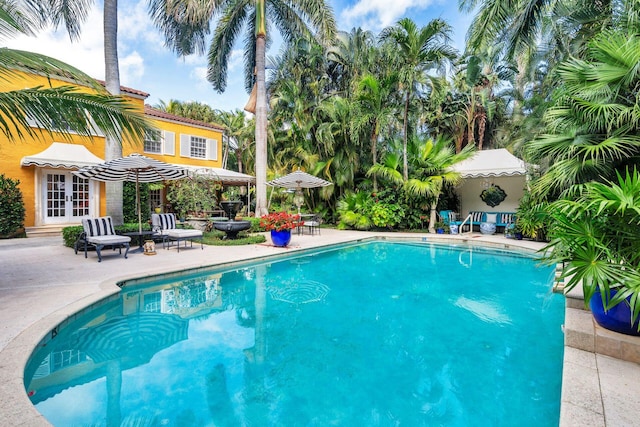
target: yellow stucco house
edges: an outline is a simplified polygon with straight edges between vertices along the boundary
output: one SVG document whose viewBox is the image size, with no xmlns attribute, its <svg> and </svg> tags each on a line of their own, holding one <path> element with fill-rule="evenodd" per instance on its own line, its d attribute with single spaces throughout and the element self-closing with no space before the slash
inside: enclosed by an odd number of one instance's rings
<svg viewBox="0 0 640 427">
<path fill-rule="evenodd" d="M 43 133 L 41 139 L 27 139 L 23 141 L 9 141 L 6 136 L 0 134 L 0 172 L 8 177 L 20 180 L 19 187 L 23 194 L 26 211 L 25 224 L 28 233 L 33 232 L 59 229 L 65 226 L 80 224 L 81 217 L 105 215 L 106 211 L 105 184 L 80 178 L 71 173 L 76 170 L 104 162 L 105 139 L 101 134 L 90 138 L 74 136 L 69 140 Z M 158 131 L 149 132 L 143 141 L 123 144 L 123 156 L 137 153 L 169 163 L 188 167 L 194 173 L 214 176 L 228 185 L 248 185 L 255 181 L 253 177 L 222 169 L 222 147 L 223 129 L 218 126 L 169 114 L 144 104 L 148 94 L 138 90 L 122 87 L 121 94 L 137 107 L 152 121 Z M 25 74 L 24 79 L 18 79 L 12 88 L 8 82 L 2 82 L 3 90 L 13 90 L 28 87 L 69 84 L 67 81 L 47 79 L 41 76 Z M 163 193 L 158 190 L 152 196 L 155 204 L 162 204 Z M 34 122 L 31 127 L 39 126 Z"/>
</svg>

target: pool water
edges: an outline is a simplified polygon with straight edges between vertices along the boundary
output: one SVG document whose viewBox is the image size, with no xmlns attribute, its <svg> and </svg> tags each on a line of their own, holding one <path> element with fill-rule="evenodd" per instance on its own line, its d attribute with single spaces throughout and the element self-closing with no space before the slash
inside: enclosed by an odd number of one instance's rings
<svg viewBox="0 0 640 427">
<path fill-rule="evenodd" d="M 558 425 L 562 368 L 564 304 L 562 296 L 550 292 L 554 270 L 541 267 L 529 256 L 467 246 L 442 246 L 426 243 L 374 242 L 332 249 L 266 263 L 237 265 L 231 270 L 211 270 L 128 283 L 119 295 L 76 317 L 34 353 L 25 373 L 26 390 L 38 410 L 55 426 L 88 425 L 237 426 L 388 426 L 393 425 L 424 426 L 547 426 Z"/>
</svg>

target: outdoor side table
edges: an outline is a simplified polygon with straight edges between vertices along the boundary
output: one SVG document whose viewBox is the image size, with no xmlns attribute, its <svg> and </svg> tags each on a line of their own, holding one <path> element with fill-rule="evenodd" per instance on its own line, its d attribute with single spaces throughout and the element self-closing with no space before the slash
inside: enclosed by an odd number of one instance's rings
<svg viewBox="0 0 640 427">
<path fill-rule="evenodd" d="M 153 231 L 148 231 L 144 230 L 146 231 L 127 232 L 121 234 L 131 237 L 134 241 L 137 237 L 139 246 L 137 249 L 130 251 L 131 252 L 143 252 L 144 250 L 144 243 L 146 239 L 146 237 L 155 235 L 156 233 Z"/>
</svg>

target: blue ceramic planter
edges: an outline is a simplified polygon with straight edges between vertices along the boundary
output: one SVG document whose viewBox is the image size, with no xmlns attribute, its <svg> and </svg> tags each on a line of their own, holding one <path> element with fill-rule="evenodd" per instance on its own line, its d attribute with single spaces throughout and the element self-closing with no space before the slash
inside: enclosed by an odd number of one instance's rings
<svg viewBox="0 0 640 427">
<path fill-rule="evenodd" d="M 628 335 L 640 336 L 640 332 L 638 332 L 638 319 L 632 326 L 631 321 L 631 313 L 629 304 L 624 302 L 618 304 L 605 312 L 600 293 L 598 291 L 591 297 L 589 304 L 592 314 L 597 323 L 604 328 L 617 332 Z M 611 294 L 615 295 L 616 291 L 611 289 Z"/>
<path fill-rule="evenodd" d="M 281 231 L 271 230 L 271 239 L 274 246 L 281 247 L 286 247 L 289 243 L 291 239 L 291 230 L 283 230 Z"/>
</svg>

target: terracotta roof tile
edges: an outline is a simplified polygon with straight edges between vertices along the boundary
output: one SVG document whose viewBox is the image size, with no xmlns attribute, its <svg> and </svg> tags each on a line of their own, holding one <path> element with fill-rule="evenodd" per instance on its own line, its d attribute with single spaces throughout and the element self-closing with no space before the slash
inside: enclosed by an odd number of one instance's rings
<svg viewBox="0 0 640 427">
<path fill-rule="evenodd" d="M 148 105 L 145 105 L 144 112 L 147 116 L 155 117 L 157 118 L 195 125 L 212 129 L 223 132 L 225 130 L 219 125 L 214 124 L 192 119 L 187 118 L 179 116 L 159 110 Z"/>
<path fill-rule="evenodd" d="M 135 89 L 124 86 L 121 85 L 120 88 L 121 92 L 125 92 L 130 94 L 137 95 L 146 98 L 150 95 L 148 93 Z M 106 83 L 102 80 L 96 79 L 96 81 L 100 83 L 104 87 Z"/>
</svg>

